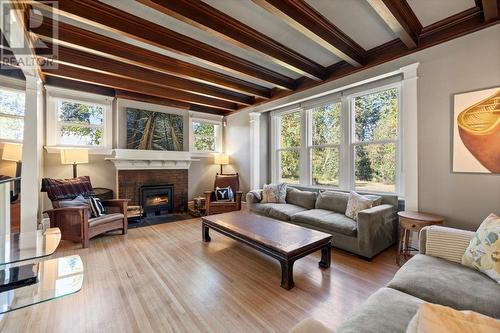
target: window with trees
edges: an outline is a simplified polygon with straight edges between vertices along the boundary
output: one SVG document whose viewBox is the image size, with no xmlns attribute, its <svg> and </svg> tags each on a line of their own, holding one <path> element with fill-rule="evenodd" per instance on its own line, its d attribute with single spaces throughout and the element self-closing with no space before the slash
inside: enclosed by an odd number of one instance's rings
<svg viewBox="0 0 500 333">
<path fill-rule="evenodd" d="M 25 95 L 24 91 L 10 89 L 4 88 L 0 88 L 0 140 L 19 142 L 23 141 L 25 105 Z"/>
<path fill-rule="evenodd" d="M 399 188 L 398 169 L 400 157 L 399 147 L 400 101 L 400 84 L 398 83 L 359 93 L 345 94 L 338 94 L 330 99 L 326 98 L 311 106 L 298 106 L 291 110 L 273 112 L 273 152 L 273 181 L 310 186 L 337 187 L 346 190 L 357 190 L 367 192 L 377 192 L 398 193 Z"/>
<path fill-rule="evenodd" d="M 355 160 L 355 186 L 356 190 L 379 192 L 396 192 L 396 174 L 398 133 L 399 93 L 398 88 L 393 88 L 353 97 L 352 101 L 354 112 L 354 134 L 353 145 Z"/>
<path fill-rule="evenodd" d="M 205 120 L 194 119 L 192 122 L 192 150 L 198 152 L 216 152 L 220 151 L 221 139 L 220 140 L 221 130 L 221 126 L 220 122 L 211 121 Z"/>
<path fill-rule="evenodd" d="M 341 139 L 341 103 L 337 102 L 316 107 L 308 111 L 311 121 L 311 136 L 309 149 L 311 176 L 312 185 L 327 186 L 339 186 L 339 180 L 340 149 Z"/>
<path fill-rule="evenodd" d="M 300 111 L 293 111 L 291 112 L 281 114 L 279 118 L 279 149 L 278 147 L 279 174 L 280 182 L 283 182 L 291 184 L 299 184 L 299 168 L 301 140 L 301 128 L 302 124 Z"/>
<path fill-rule="evenodd" d="M 59 144 L 66 146 L 99 146 L 103 145 L 103 140 L 105 116 L 105 106 L 103 105 L 86 103 L 69 100 L 57 99 L 57 106 L 58 130 Z"/>
</svg>

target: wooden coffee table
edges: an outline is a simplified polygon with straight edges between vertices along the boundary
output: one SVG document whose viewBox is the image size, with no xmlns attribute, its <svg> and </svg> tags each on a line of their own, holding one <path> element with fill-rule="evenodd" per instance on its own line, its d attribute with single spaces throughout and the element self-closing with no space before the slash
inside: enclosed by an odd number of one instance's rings
<svg viewBox="0 0 500 333">
<path fill-rule="evenodd" d="M 202 218 L 202 238 L 205 243 L 211 240 L 208 229 L 212 229 L 231 238 L 242 242 L 265 254 L 277 259 L 281 265 L 281 287 L 288 290 L 294 287 L 293 276 L 293 266 L 295 261 L 316 251 L 321 250 L 321 259 L 319 263 L 319 268 L 329 268 L 331 259 L 331 235 L 321 232 L 262 216 L 241 211 L 227 213 L 207 216 Z"/>
</svg>

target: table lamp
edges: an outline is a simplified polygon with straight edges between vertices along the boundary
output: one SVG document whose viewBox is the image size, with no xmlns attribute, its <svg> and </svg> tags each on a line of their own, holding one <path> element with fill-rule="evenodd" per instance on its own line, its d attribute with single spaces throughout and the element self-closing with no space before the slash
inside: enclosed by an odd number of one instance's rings
<svg viewBox="0 0 500 333">
<path fill-rule="evenodd" d="M 216 154 L 214 157 L 214 164 L 219 164 L 220 166 L 220 174 L 223 174 L 223 165 L 225 165 L 229 164 L 229 156 L 225 154 L 221 153 L 220 154 Z"/>
<path fill-rule="evenodd" d="M 22 144 L 10 143 L 5 143 L 4 146 L 2 155 L 2 159 L 8 161 L 12 161 L 16 162 L 16 177 L 20 177 L 21 175 L 22 163 Z"/>
<path fill-rule="evenodd" d="M 62 149 L 60 153 L 61 155 L 61 163 L 64 164 L 72 164 L 73 166 L 73 178 L 77 178 L 77 164 L 84 164 L 88 163 L 88 149 Z"/>
</svg>

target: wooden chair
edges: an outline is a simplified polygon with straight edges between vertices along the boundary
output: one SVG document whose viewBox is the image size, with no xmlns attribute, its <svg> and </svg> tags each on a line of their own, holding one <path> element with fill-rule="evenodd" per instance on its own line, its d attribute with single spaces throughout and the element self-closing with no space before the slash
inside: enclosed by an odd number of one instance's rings
<svg viewBox="0 0 500 333">
<path fill-rule="evenodd" d="M 102 203 L 106 210 L 106 214 L 102 216 L 93 218 L 89 218 L 89 211 L 90 207 L 87 205 L 68 207 L 59 207 L 59 200 L 52 200 L 53 209 L 45 211 L 49 216 L 51 228 L 58 227 L 61 231 L 61 239 L 75 241 L 82 243 L 83 248 L 89 247 L 89 239 L 106 232 L 113 230 L 122 230 L 121 234 L 126 234 L 128 228 L 127 211 L 128 199 L 112 199 L 110 200 L 103 200 Z"/>
<path fill-rule="evenodd" d="M 238 173 L 234 174 L 216 174 L 214 186 L 214 191 L 204 191 L 205 197 L 206 215 L 210 215 L 228 212 L 241 210 L 241 205 L 242 193 L 239 189 L 239 177 Z M 234 194 L 234 201 L 230 202 L 224 201 L 216 201 L 215 192 L 215 187 L 226 187 L 230 186 Z"/>
</svg>

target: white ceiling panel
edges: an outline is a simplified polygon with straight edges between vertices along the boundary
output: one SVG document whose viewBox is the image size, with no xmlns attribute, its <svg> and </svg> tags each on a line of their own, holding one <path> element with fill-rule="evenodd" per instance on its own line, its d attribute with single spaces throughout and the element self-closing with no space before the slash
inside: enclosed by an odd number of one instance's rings
<svg viewBox="0 0 500 333">
<path fill-rule="evenodd" d="M 330 52 L 317 44 L 301 33 L 291 27 L 280 19 L 254 3 L 250 0 L 203 0 L 204 2 L 213 7 L 258 31 L 304 56 L 326 67 L 341 60 Z"/>
<path fill-rule="evenodd" d="M 475 0 L 406 0 L 424 27 L 434 23 L 475 6 Z"/>
<path fill-rule="evenodd" d="M 326 18 L 362 47 L 367 50 L 395 39 L 396 37 L 392 32 L 376 13 L 368 4 L 366 0 L 306 0 L 307 3 L 313 7 Z"/>
<path fill-rule="evenodd" d="M 232 44 L 214 36 L 209 33 L 192 26 L 139 3 L 134 0 L 99 0 L 102 2 L 142 18 L 186 36 L 190 37 L 197 40 L 241 58 L 260 65 L 266 68 L 295 79 L 300 77 L 301 75 L 285 68 L 275 63 L 267 57 L 255 52 L 249 51 Z"/>
</svg>

